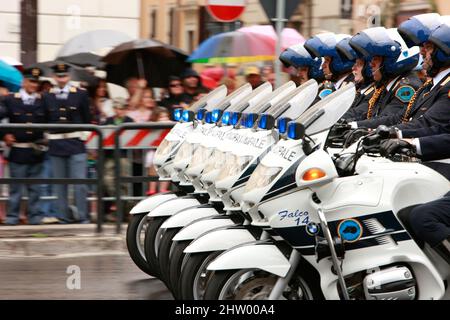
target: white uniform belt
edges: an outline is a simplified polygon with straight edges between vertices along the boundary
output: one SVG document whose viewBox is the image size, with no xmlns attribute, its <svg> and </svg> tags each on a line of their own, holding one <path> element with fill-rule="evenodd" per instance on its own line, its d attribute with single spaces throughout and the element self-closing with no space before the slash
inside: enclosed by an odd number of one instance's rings
<svg viewBox="0 0 450 320">
<path fill-rule="evenodd" d="M 12 147 L 19 148 L 33 148 L 35 144 L 36 143 L 27 142 L 29 143 L 13 143 Z"/>
<path fill-rule="evenodd" d="M 48 134 L 48 139 L 51 140 L 66 139 L 81 138 L 81 132 L 73 132 L 69 133 L 53 134 Z"/>
</svg>

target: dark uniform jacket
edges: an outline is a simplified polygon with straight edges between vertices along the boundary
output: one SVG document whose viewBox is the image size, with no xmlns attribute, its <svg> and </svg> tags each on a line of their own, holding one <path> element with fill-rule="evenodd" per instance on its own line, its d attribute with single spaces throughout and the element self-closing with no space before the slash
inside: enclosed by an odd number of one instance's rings
<svg viewBox="0 0 450 320">
<path fill-rule="evenodd" d="M 8 118 L 10 123 L 34 124 L 39 123 L 46 123 L 45 109 L 43 103 L 42 96 L 37 94 L 32 104 L 25 104 L 20 93 L 12 93 L 0 101 L 0 119 L 4 118 Z M 38 163 L 43 161 L 44 153 L 35 148 L 21 148 L 12 146 L 8 156 L 9 161 L 22 164 L 29 164 Z M 3 138 L 4 134 L 10 133 L 14 135 L 17 143 L 34 143 L 38 142 L 42 143 L 44 137 L 42 131 L 22 130 L 14 130 L 16 131 L 2 132 L 0 134 Z"/>
<path fill-rule="evenodd" d="M 356 121 L 361 120 L 367 117 L 368 105 L 369 101 L 373 94 L 375 89 L 375 85 L 376 84 L 372 83 L 359 89 L 358 88 L 355 99 L 350 109 L 346 112 L 342 118 L 348 121 Z"/>
<path fill-rule="evenodd" d="M 449 95 L 450 89 L 450 73 L 439 82 L 439 83 L 434 86 L 431 91 L 423 93 L 415 104 L 414 104 L 412 109 L 413 115 L 409 122 L 401 124 L 397 126 L 400 130 L 411 129 L 416 129 L 424 127 L 441 126 L 446 126 L 450 121 L 450 99 Z"/>
<path fill-rule="evenodd" d="M 58 99 L 59 88 L 55 88 L 43 96 L 49 123 L 62 124 L 90 124 L 92 120 L 92 116 L 90 111 L 88 94 L 86 90 L 70 86 L 69 91 L 66 98 L 62 99 Z M 86 152 L 84 142 L 78 138 L 72 138 L 70 139 L 58 139 L 56 140 L 50 139 L 49 144 L 49 154 L 55 156 L 68 156 Z M 51 131 L 50 134 L 61 133 L 60 131 Z"/>
<path fill-rule="evenodd" d="M 403 115 L 409 102 L 415 93 L 416 90 L 419 89 L 422 83 L 415 73 L 409 73 L 409 74 L 398 78 L 388 91 L 385 89 L 375 104 L 373 111 L 373 118 L 359 121 L 357 121 L 358 127 L 375 128 L 380 124 L 384 124 L 382 120 L 377 120 L 385 117 L 402 113 Z M 365 116 L 367 118 L 367 111 Z"/>
</svg>

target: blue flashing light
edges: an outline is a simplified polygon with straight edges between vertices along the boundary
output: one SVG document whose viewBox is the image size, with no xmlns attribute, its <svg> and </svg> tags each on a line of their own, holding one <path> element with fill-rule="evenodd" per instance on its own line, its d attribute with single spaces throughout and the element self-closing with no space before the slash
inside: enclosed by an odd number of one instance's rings
<svg viewBox="0 0 450 320">
<path fill-rule="evenodd" d="M 305 133 L 305 129 L 303 125 L 294 121 L 292 121 L 288 123 L 288 130 L 287 134 L 288 138 L 296 140 L 301 139 L 304 137 Z"/>
<path fill-rule="evenodd" d="M 234 126 L 239 122 L 240 112 L 235 112 L 231 114 L 230 124 Z"/>
<path fill-rule="evenodd" d="M 184 110 L 182 114 L 182 118 L 184 122 L 189 122 L 190 118 L 189 120 L 189 110 Z"/>
<path fill-rule="evenodd" d="M 231 116 L 231 112 L 227 111 L 223 113 L 222 118 L 221 120 L 223 125 L 229 125 L 230 123 Z"/>
<path fill-rule="evenodd" d="M 212 112 L 212 121 L 214 122 L 218 122 L 222 114 L 222 110 L 218 109 L 214 109 Z"/>
<path fill-rule="evenodd" d="M 253 128 L 254 125 L 257 119 L 258 115 L 254 113 L 249 113 L 251 114 L 247 114 L 245 118 L 245 122 L 244 126 L 248 128 Z"/>
<path fill-rule="evenodd" d="M 206 111 L 206 109 L 202 108 L 203 109 L 199 109 L 197 112 L 196 119 L 200 121 L 204 119 Z"/>
<path fill-rule="evenodd" d="M 287 130 L 288 122 L 292 120 L 291 119 L 286 117 L 282 117 L 278 119 L 277 124 L 278 130 L 280 134 L 285 134 Z"/>
<path fill-rule="evenodd" d="M 259 128 L 263 129 L 267 129 L 267 124 L 268 120 L 267 122 L 268 117 L 267 117 L 268 115 L 267 114 L 263 114 L 260 119 L 258 125 Z"/>
<path fill-rule="evenodd" d="M 212 113 L 213 112 L 209 111 L 207 113 L 206 111 L 205 118 L 205 122 L 210 124 L 213 123 L 212 117 Z"/>
<path fill-rule="evenodd" d="M 180 121 L 182 117 L 183 109 L 179 108 L 173 111 L 173 119 L 176 121 Z"/>
</svg>

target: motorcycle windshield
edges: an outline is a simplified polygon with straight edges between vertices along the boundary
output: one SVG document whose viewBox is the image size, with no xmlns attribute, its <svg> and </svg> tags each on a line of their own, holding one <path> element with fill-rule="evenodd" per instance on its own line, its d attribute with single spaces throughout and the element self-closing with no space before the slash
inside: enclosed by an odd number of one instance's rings
<svg viewBox="0 0 450 320">
<path fill-rule="evenodd" d="M 306 134 L 311 135 L 327 130 L 337 122 L 351 106 L 355 98 L 356 92 L 354 84 L 351 83 L 336 91 L 314 105 L 298 118 L 295 121 L 304 125 L 306 129 Z"/>
<path fill-rule="evenodd" d="M 275 114 L 274 117 L 277 118 L 280 116 L 286 117 L 292 119 L 296 119 L 301 115 L 310 107 L 318 93 L 318 84 L 315 80 L 311 79 L 294 90 L 294 93 L 290 97 L 283 109 L 279 114 Z"/>
<path fill-rule="evenodd" d="M 266 111 L 269 108 L 273 105 L 277 104 L 280 101 L 290 93 L 296 88 L 294 81 L 290 81 L 285 84 L 279 88 L 275 90 L 265 99 L 259 103 L 246 110 L 246 112 L 251 113 L 255 113 L 259 114 Z"/>
<path fill-rule="evenodd" d="M 221 109 L 219 110 L 229 109 L 229 107 L 234 105 L 252 93 L 252 88 L 250 84 L 246 83 L 237 89 L 227 96 L 218 101 L 214 102 L 209 102 L 208 100 L 208 106 L 205 108 L 209 111 L 212 111 L 214 109 Z"/>
<path fill-rule="evenodd" d="M 225 85 L 221 85 L 201 98 L 197 101 L 192 104 L 188 109 L 189 110 L 195 112 L 202 108 L 206 108 L 209 111 L 216 105 L 222 101 L 225 98 L 227 94 L 227 89 Z"/>
<path fill-rule="evenodd" d="M 231 111 L 236 112 L 242 112 L 245 110 L 257 105 L 261 103 L 261 101 L 267 97 L 272 91 L 272 87 L 270 83 L 266 82 L 259 86 L 248 95 L 245 100 L 237 104 L 232 108 L 228 109 Z"/>
</svg>

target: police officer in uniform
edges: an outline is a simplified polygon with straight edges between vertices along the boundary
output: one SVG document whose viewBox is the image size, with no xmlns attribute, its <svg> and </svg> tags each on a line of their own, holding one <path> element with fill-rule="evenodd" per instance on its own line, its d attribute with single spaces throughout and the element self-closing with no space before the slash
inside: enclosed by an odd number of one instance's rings
<svg viewBox="0 0 450 320">
<path fill-rule="evenodd" d="M 450 122 L 447 117 L 447 121 L 436 124 L 429 122 L 422 122 L 422 126 L 409 126 L 399 131 L 400 136 L 416 137 L 412 139 L 390 139 L 382 143 L 381 148 L 382 155 L 392 154 L 403 148 L 411 149 L 423 160 L 424 164 L 434 169 L 450 180 L 450 165 L 448 161 L 450 157 Z M 408 216 L 408 222 L 416 238 L 426 242 L 436 250 L 446 262 L 450 264 L 450 192 L 445 194 L 443 198 L 415 207 Z M 446 107 L 449 115 L 450 97 L 450 87 L 441 84 L 450 81 L 449 71 L 450 57 L 450 23 L 444 23 L 434 30 L 428 39 L 432 44 L 432 50 L 427 52 L 425 60 L 429 74 L 437 81 L 439 96 L 431 108 L 420 118 L 416 120 L 420 125 L 419 120 L 426 117 L 435 108 Z M 414 124 L 414 120 L 406 124 Z M 442 77 L 442 71 L 447 71 Z M 445 79 L 442 83 L 439 78 Z M 437 160 L 448 160 L 441 162 Z"/>
<path fill-rule="evenodd" d="M 300 81 L 300 85 L 306 83 L 308 80 L 313 79 L 320 83 L 324 80 L 324 76 L 323 71 L 321 68 L 322 60 L 319 58 L 313 58 L 308 51 L 304 47 L 302 43 L 297 45 L 293 45 L 282 52 L 279 58 L 280 60 L 286 68 L 290 67 L 294 67 L 297 71 L 297 75 Z"/>
<path fill-rule="evenodd" d="M 58 63 L 53 66 L 54 76 L 57 86 L 51 89 L 49 93 L 44 95 L 44 100 L 49 120 L 49 123 L 64 124 L 87 124 L 91 123 L 92 119 L 89 106 L 89 100 L 87 91 L 71 85 L 69 73 L 70 66 L 64 63 Z M 53 131 L 49 133 L 49 152 L 54 178 L 87 178 L 87 157 L 83 132 L 74 132 L 66 133 L 58 131 Z M 57 197 L 56 205 L 60 216 L 57 218 L 67 223 L 74 222 L 89 223 L 87 196 L 87 185 L 75 185 L 75 206 L 68 206 L 68 186 L 59 184 L 55 186 Z"/>
<path fill-rule="evenodd" d="M 419 47 L 408 48 L 396 29 L 387 29 L 383 27 L 377 27 L 363 30 L 351 38 L 350 44 L 361 56 L 371 56 L 370 65 L 372 69 L 372 74 L 377 87 L 368 103 L 367 113 L 365 115 L 366 120 L 396 113 L 400 111 L 405 111 L 409 102 L 414 95 L 416 91 L 422 84 L 417 75 L 410 72 L 416 67 L 419 60 Z M 369 121 L 362 120 L 352 124 L 352 128 L 361 127 L 366 127 Z"/>
<path fill-rule="evenodd" d="M 314 57 L 320 58 L 321 56 L 324 60 L 322 66 L 323 72 L 326 79 L 319 88 L 319 94 L 313 104 L 321 100 L 334 91 L 342 87 L 346 84 L 355 80 L 351 71 L 357 57 L 355 52 L 352 49 L 353 56 L 349 57 L 340 55 L 337 50 L 337 44 L 342 40 L 350 37 L 350 35 L 329 33 L 322 33 L 324 34 L 319 34 L 307 40 L 304 45 L 305 49 Z"/>
<path fill-rule="evenodd" d="M 41 178 L 42 166 L 45 150 L 45 146 L 43 132 L 28 130 L 29 131 L 18 130 L 4 134 L 3 139 L 10 148 L 8 156 L 10 173 L 11 178 Z M 10 123 L 33 124 L 46 122 L 45 109 L 43 104 L 41 95 L 37 93 L 39 85 L 39 78 L 42 73 L 42 69 L 37 68 L 24 69 L 24 78 L 22 86 L 19 92 L 11 94 L 3 99 L 0 103 L 0 118 L 8 118 Z M 15 225 L 19 223 L 20 204 L 22 198 L 23 184 L 11 184 L 7 215 L 5 223 L 9 225 Z M 28 203 L 28 220 L 29 224 L 41 224 L 43 216 L 39 206 L 40 188 L 38 184 L 27 185 Z"/>
<path fill-rule="evenodd" d="M 439 42 L 436 37 L 429 39 L 432 31 L 436 29 L 436 19 L 439 23 L 439 15 L 433 14 L 424 14 L 410 19 L 400 25 L 399 30 L 406 43 L 411 43 L 420 46 L 420 52 L 424 59 L 423 66 L 430 78 L 418 89 L 409 102 L 406 108 L 395 113 L 359 122 L 357 125 L 370 128 L 375 128 L 379 125 L 397 125 L 402 128 L 428 126 L 438 124 L 450 120 L 450 115 L 447 108 L 440 103 L 436 103 L 439 98 L 448 87 L 445 82 L 447 80 L 445 75 L 449 73 L 448 67 L 449 61 L 446 69 L 445 62 L 434 61 L 433 56 L 433 51 Z M 436 77 L 439 72 L 440 76 Z"/>
<path fill-rule="evenodd" d="M 360 120 L 367 114 L 368 104 L 375 90 L 375 85 L 372 74 L 372 71 L 370 67 L 370 63 L 371 57 L 369 56 L 358 55 L 358 52 L 353 50 L 353 49 L 350 45 L 350 38 L 346 38 L 337 43 L 337 50 L 341 57 L 346 57 L 349 59 L 354 59 L 355 55 L 357 56 L 355 63 L 352 67 L 352 74 L 353 72 L 355 86 L 357 91 L 355 99 L 352 105 L 342 118 L 348 121 L 353 120 Z"/>
</svg>

